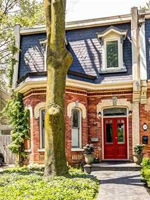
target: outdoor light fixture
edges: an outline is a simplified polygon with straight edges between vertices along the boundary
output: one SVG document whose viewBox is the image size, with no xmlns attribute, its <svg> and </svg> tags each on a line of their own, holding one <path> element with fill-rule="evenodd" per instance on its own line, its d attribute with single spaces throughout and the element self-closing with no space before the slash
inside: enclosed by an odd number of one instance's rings
<svg viewBox="0 0 150 200">
<path fill-rule="evenodd" d="M 98 118 L 102 117 L 101 116 L 101 112 L 99 110 L 98 114 Z"/>
<path fill-rule="evenodd" d="M 132 114 L 132 110 L 129 110 L 129 116 L 133 115 Z"/>
</svg>

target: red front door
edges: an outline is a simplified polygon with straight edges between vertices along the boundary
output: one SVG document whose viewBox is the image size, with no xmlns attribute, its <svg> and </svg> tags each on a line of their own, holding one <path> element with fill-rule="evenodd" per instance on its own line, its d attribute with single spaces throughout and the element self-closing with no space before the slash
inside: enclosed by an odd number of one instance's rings
<svg viewBox="0 0 150 200">
<path fill-rule="evenodd" d="M 122 117 L 118 118 L 105 118 L 104 121 L 104 159 L 127 159 L 127 128 L 126 119 L 125 117 Z"/>
</svg>

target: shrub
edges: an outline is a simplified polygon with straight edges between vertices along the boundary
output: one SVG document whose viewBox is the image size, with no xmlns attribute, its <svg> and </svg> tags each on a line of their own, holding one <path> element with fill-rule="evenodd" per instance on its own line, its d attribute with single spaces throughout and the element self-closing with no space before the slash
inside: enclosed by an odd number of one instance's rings
<svg viewBox="0 0 150 200">
<path fill-rule="evenodd" d="M 135 146 L 134 149 L 134 153 L 140 155 L 142 152 L 145 146 L 146 145 L 140 144 L 139 144 Z"/>
<path fill-rule="evenodd" d="M 143 176 L 144 180 L 148 181 L 150 178 L 150 169 L 144 167 L 141 171 L 141 175 Z"/>
<path fill-rule="evenodd" d="M 150 158 L 143 158 L 142 165 L 143 166 L 141 172 L 141 174 L 146 182 L 148 187 L 150 187 Z"/>
<path fill-rule="evenodd" d="M 43 177 L 43 172 L 33 171 L 27 167 L 20 168 L 16 168 L 2 172 L 0 174 L 0 200 L 42 200 L 92 200 L 96 199 L 96 196 L 98 192 L 99 183 L 93 176 L 85 174 L 78 170 L 72 169 L 70 171 L 70 177 Z"/>
<path fill-rule="evenodd" d="M 29 169 L 33 171 L 44 171 L 44 165 L 41 165 L 37 163 L 31 163 L 27 166 L 28 168 Z"/>
<path fill-rule="evenodd" d="M 143 158 L 142 162 L 142 166 L 145 167 L 150 168 L 150 158 Z"/>
</svg>

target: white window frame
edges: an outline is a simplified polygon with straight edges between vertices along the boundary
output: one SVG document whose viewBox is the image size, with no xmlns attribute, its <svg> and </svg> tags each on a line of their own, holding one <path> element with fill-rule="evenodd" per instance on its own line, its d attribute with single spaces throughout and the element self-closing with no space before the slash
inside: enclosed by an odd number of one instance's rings
<svg viewBox="0 0 150 200">
<path fill-rule="evenodd" d="M 41 108 L 40 111 L 40 122 L 39 120 L 40 126 L 40 150 L 44 150 L 45 148 L 42 147 L 42 110 L 45 110 L 45 108 Z"/>
<path fill-rule="evenodd" d="M 82 149 L 82 111 L 78 108 L 73 108 L 71 112 L 72 116 L 71 114 L 71 151 L 81 151 Z M 73 110 L 78 110 L 80 114 L 79 119 L 79 127 L 80 125 L 79 132 L 79 147 L 72 147 L 72 130 L 73 116 Z"/>
<path fill-rule="evenodd" d="M 111 36 L 107 38 L 104 38 L 104 44 L 102 48 L 102 71 L 109 71 L 107 72 L 111 71 L 109 72 L 113 71 L 117 71 L 120 70 L 125 69 L 125 67 L 123 63 L 123 45 L 121 41 L 121 37 L 120 36 L 112 37 Z M 109 41 L 117 41 L 118 43 L 118 67 L 112 67 L 108 68 L 107 65 L 107 42 L 111 42 Z"/>
</svg>

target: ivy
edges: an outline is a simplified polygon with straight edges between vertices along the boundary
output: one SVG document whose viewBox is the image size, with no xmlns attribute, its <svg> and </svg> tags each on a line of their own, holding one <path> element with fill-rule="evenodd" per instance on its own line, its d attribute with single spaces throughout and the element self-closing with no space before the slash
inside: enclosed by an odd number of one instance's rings
<svg viewBox="0 0 150 200">
<path fill-rule="evenodd" d="M 12 97 L 8 102 L 5 108 L 3 109 L 2 113 L 3 117 L 4 115 L 8 117 L 12 128 L 11 135 L 12 142 L 9 146 L 10 150 L 15 154 L 18 155 L 18 165 L 21 166 L 23 165 L 24 160 L 26 156 L 25 152 L 25 148 L 24 144 L 25 140 L 29 139 L 29 111 L 25 109 L 24 110 L 23 99 L 23 95 L 19 93 L 14 93 L 12 96 Z"/>
</svg>

